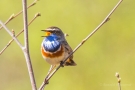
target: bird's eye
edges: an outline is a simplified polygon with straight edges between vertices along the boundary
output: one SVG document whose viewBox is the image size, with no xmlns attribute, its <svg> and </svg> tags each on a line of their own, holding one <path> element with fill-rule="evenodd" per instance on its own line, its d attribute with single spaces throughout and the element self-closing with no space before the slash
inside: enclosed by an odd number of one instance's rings
<svg viewBox="0 0 135 90">
<path fill-rule="evenodd" d="M 58 31 L 53 31 L 54 34 L 58 33 L 56 32 Z"/>
</svg>

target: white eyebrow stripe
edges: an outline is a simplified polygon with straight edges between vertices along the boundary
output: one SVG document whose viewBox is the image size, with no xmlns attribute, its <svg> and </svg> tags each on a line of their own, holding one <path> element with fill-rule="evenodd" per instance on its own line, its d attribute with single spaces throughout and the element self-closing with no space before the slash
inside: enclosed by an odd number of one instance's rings
<svg viewBox="0 0 135 90">
<path fill-rule="evenodd" d="M 49 28 L 45 30 L 57 30 L 59 29 L 54 29 L 56 28 L 52 29 Z"/>
</svg>

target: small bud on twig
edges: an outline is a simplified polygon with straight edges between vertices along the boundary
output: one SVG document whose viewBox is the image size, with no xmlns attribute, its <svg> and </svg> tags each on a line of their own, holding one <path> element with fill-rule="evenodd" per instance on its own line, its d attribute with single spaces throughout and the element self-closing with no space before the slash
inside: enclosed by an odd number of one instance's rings
<svg viewBox="0 0 135 90">
<path fill-rule="evenodd" d="M 12 28 L 12 32 L 14 38 L 15 36 L 15 32 Z"/>
<path fill-rule="evenodd" d="M 121 84 L 120 86 L 121 80 L 120 76 L 118 72 L 116 72 L 115 76 L 117 77 L 119 88 L 119 90 L 121 90 Z"/>
<path fill-rule="evenodd" d="M 41 16 L 40 12 L 39 12 L 35 14 L 35 17 Z"/>
<path fill-rule="evenodd" d="M 65 33 L 64 35 L 65 37 L 69 36 L 69 34 Z"/>
<path fill-rule="evenodd" d="M 107 18 L 105 22 L 105 23 L 111 19 L 109 18 Z"/>
<path fill-rule="evenodd" d="M 118 79 L 119 77 L 119 73 L 117 71 L 115 75 Z"/>
<path fill-rule="evenodd" d="M 11 39 L 7 45 L 0 51 L 0 55 L 9 47 L 7 46 L 11 46 L 10 45 L 14 40 L 15 39 Z M 28 24 L 28 27 L 40 14 L 41 13 L 37 13 L 34 17 Z M 23 29 L 14 37 L 18 37 L 22 32 L 23 34 L 24 29 Z M 13 31 L 15 36 L 15 32 L 12 30 L 12 34 L 13 33 Z M 1 26 L 0 28 L 1 30 Z M 3 27 L 2 26 L 2 28 L 3 28 Z"/>
</svg>

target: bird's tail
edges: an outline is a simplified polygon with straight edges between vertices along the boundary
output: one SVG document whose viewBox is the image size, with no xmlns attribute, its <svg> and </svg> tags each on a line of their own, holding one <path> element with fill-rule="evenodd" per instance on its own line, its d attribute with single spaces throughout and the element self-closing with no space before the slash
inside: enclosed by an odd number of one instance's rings
<svg viewBox="0 0 135 90">
<path fill-rule="evenodd" d="M 72 59 L 68 59 L 64 64 L 64 66 L 76 66 L 77 65 Z"/>
</svg>

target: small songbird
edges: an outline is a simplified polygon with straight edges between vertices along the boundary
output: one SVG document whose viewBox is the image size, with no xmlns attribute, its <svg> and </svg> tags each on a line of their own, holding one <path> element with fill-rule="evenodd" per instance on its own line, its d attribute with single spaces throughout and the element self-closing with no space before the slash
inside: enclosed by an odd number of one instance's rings
<svg viewBox="0 0 135 90">
<path fill-rule="evenodd" d="M 45 32 L 45 36 L 41 36 L 44 37 L 45 37 L 41 45 L 41 52 L 44 59 L 50 64 L 51 64 L 51 66 L 50 70 L 55 67 L 55 66 L 60 64 L 72 51 L 71 47 L 70 47 L 65 38 L 64 34 L 60 28 L 54 26 L 50 27 L 44 30 L 40 30 Z M 67 66 L 75 66 L 76 64 L 73 60 L 73 54 L 72 56 L 68 58 L 68 60 L 62 65 Z"/>
</svg>

